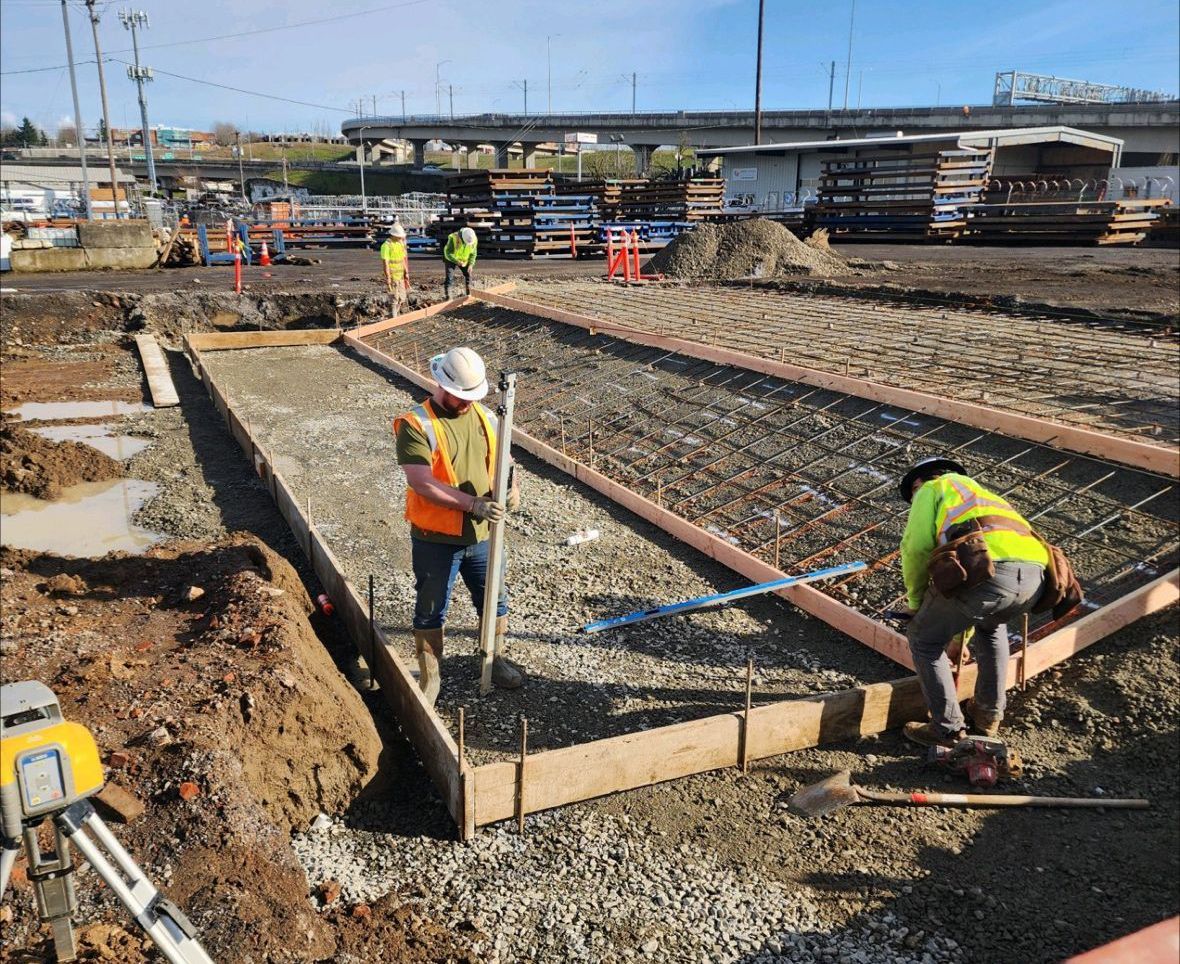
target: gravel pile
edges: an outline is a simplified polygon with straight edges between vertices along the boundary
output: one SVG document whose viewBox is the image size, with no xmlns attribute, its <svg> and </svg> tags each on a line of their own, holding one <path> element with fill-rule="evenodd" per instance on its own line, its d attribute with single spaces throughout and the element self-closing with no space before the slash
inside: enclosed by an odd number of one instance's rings
<svg viewBox="0 0 1180 964">
<path fill-rule="evenodd" d="M 835 930 L 808 889 L 776 879 L 774 873 L 741 872 L 718 857 L 707 842 L 668 846 L 664 831 L 647 821 L 579 808 L 530 817 L 526 837 L 502 826 L 483 832 L 468 844 L 363 831 L 356 826 L 391 825 L 390 815 L 377 805 L 352 812 L 348 823 L 321 821 L 321 829 L 294 836 L 293 844 L 312 884 L 332 878 L 342 884 L 344 901 L 371 902 L 390 892 L 421 900 L 425 911 L 454 929 L 483 931 L 494 936 L 474 950 L 493 962 L 523 960 L 540 962 L 647 960 L 716 963 L 727 962 L 829 961 L 847 964 L 890 964 L 965 961 L 966 957 L 952 938 L 925 934 L 902 925 L 894 914 L 862 915 L 853 929 Z"/>
<path fill-rule="evenodd" d="M 657 253 L 649 262 L 648 269 L 676 279 L 721 281 L 750 277 L 767 278 L 792 275 L 819 275 L 830 276 L 849 273 L 849 267 L 843 259 L 828 250 L 806 245 L 779 223 L 760 218 L 723 224 L 703 223 L 683 234 Z"/>
</svg>

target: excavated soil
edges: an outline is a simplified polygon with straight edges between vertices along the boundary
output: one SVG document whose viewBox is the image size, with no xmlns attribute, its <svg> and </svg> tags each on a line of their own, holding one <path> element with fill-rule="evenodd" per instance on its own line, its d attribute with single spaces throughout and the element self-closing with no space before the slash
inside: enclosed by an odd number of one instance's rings
<svg viewBox="0 0 1180 964">
<path fill-rule="evenodd" d="M 778 223 L 763 218 L 722 224 L 701 223 L 689 232 L 681 235 L 653 256 L 645 270 L 672 278 L 691 280 L 732 280 L 749 277 L 768 278 L 795 275 L 815 275 L 834 276 L 847 273 L 851 270 L 843 258 L 821 245 L 807 245 Z"/>
<path fill-rule="evenodd" d="M 124 470 L 121 463 L 90 446 L 74 441 L 53 442 L 13 423 L 0 423 L 0 488 L 8 491 L 26 493 L 45 500 L 60 498 L 62 489 L 83 482 L 102 481 L 121 477 Z"/>
<path fill-rule="evenodd" d="M 199 927 L 206 950 L 218 961 L 339 961 L 344 950 L 374 959 L 373 941 L 459 944 L 395 913 L 384 914 L 380 928 L 365 929 L 360 918 L 341 933 L 316 907 L 329 902 L 338 910 L 338 894 L 327 888 L 309 900 L 309 886 L 290 846 L 291 833 L 305 828 L 322 812 L 341 813 L 368 795 L 388 792 L 378 768 L 383 742 L 361 698 L 342 676 L 307 619 L 313 605 L 292 567 L 252 537 L 243 535 L 208 543 L 177 542 L 133 558 L 114 553 L 98 560 L 77 560 L 5 548 L 0 550 L 5 680 L 40 678 L 59 695 L 66 717 L 87 725 L 95 735 L 109 778 L 147 808 L 128 824 L 121 804 L 99 809 L 140 864 Z M 147 961 L 142 942 L 119 907 L 89 871 L 79 875 L 80 920 L 99 923 L 85 932 L 98 960 Z M 17 867 L 11 917 L 4 929 L 2 959 L 18 960 L 21 947 L 38 959 L 47 948 L 37 925 L 23 857 Z"/>
</svg>

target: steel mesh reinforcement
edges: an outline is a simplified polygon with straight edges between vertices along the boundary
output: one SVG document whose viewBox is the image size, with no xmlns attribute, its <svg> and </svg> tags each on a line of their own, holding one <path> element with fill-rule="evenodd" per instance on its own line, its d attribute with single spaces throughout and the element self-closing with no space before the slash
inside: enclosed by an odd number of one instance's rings
<svg viewBox="0 0 1180 964">
<path fill-rule="evenodd" d="M 1156 324 L 1042 316 L 951 304 L 941 305 L 831 294 L 806 294 L 737 285 L 623 287 L 590 281 L 526 285 L 525 299 L 592 317 L 801 365 L 982 404 L 1030 416 L 1167 445 L 1180 440 L 1180 342 L 1175 329 Z"/>
<path fill-rule="evenodd" d="M 426 374 L 430 356 L 460 344 L 481 351 L 491 372 L 514 370 L 519 374 L 515 424 L 525 432 L 790 574 L 858 558 L 870 563 L 867 572 L 819 588 L 850 606 L 879 619 L 903 603 L 898 547 L 907 509 L 896 493 L 897 479 L 913 461 L 931 455 L 954 455 L 986 486 L 1005 495 L 1045 536 L 1069 552 L 1088 590 L 1087 608 L 1094 609 L 1117 598 L 1176 566 L 1178 555 L 1176 486 L 1169 478 L 919 414 L 877 402 L 635 344 L 500 307 L 475 303 L 372 336 L 367 341 L 405 366 Z M 1034 635 L 1048 628 L 1043 617 L 1033 618 Z"/>
</svg>

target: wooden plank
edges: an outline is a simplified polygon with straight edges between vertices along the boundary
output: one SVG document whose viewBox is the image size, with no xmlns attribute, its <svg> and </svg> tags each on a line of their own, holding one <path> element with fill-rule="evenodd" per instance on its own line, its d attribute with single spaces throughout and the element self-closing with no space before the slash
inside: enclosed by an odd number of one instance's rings
<svg viewBox="0 0 1180 964">
<path fill-rule="evenodd" d="M 135 342 L 143 365 L 154 407 L 159 408 L 179 405 L 179 398 L 166 361 L 155 336 L 148 333 L 140 333 L 135 336 Z"/>
<path fill-rule="evenodd" d="M 556 450 L 518 428 L 513 429 L 513 443 L 588 485 L 624 507 L 756 583 L 785 578 L 786 574 L 737 547 Z M 908 644 L 904 637 L 884 625 L 830 597 L 809 585 L 794 585 L 775 593 L 800 608 L 905 667 L 913 669 Z M 352 335 L 344 335 L 344 342 L 364 356 L 423 388 L 430 388 L 433 382 Z"/>
<path fill-rule="evenodd" d="M 260 347 L 279 347 L 324 344 L 330 344 L 339 338 L 341 333 L 339 329 L 325 329 L 245 331 L 241 332 L 204 332 L 187 335 L 186 339 L 193 349 L 199 351 L 240 349 Z"/>
<path fill-rule="evenodd" d="M 439 717 L 424 699 L 415 679 L 382 630 L 378 627 L 374 646 L 370 651 L 367 604 L 343 574 L 343 570 L 327 542 L 317 530 L 281 474 L 275 469 L 270 455 L 261 449 L 202 363 L 199 351 L 192 345 L 190 336 L 186 346 L 217 409 L 225 419 L 231 435 L 253 461 L 257 471 L 270 481 L 269 487 L 278 509 L 301 547 L 309 554 L 313 569 L 336 608 L 359 652 L 366 660 L 396 716 L 403 732 L 414 746 L 453 819 L 462 828 L 466 824 L 457 746 Z"/>
<path fill-rule="evenodd" d="M 357 337 L 365 337 L 399 327 L 422 318 L 454 309 L 470 302 L 472 296 L 461 296 L 461 297 L 438 303 L 400 315 L 358 327 L 349 333 Z M 516 282 L 509 282 L 492 286 L 482 290 L 492 294 L 503 294 L 516 289 Z"/>
<path fill-rule="evenodd" d="M 887 404 L 987 430 L 1117 462 L 1180 479 L 1180 448 L 1156 445 L 970 403 L 788 363 L 633 328 L 497 294 L 481 292 L 474 296 L 486 303 L 553 320 L 634 343 L 667 350 L 719 364 L 743 368 Z"/>
</svg>

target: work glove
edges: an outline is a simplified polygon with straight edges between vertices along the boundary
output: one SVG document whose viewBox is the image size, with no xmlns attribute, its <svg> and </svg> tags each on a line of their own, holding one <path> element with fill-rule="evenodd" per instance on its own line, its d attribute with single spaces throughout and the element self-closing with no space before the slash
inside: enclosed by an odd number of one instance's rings
<svg viewBox="0 0 1180 964">
<path fill-rule="evenodd" d="M 475 497 L 469 512 L 477 519 L 490 522 L 501 522 L 505 516 L 505 508 L 493 500 L 481 497 Z"/>
</svg>

